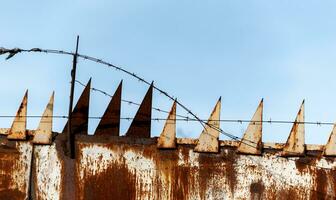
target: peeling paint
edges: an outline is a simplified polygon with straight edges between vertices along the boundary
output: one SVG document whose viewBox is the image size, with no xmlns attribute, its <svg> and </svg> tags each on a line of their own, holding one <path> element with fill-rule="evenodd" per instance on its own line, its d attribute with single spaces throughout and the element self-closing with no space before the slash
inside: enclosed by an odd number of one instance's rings
<svg viewBox="0 0 336 200">
<path fill-rule="evenodd" d="M 36 199 L 43 200 L 47 199 L 54 200 L 59 200 L 61 195 L 60 196 L 62 184 L 62 165 L 57 153 L 56 149 L 55 144 L 48 146 L 36 146 L 34 150 L 35 166 L 34 172 L 35 176 L 35 191 L 34 189 Z"/>
</svg>

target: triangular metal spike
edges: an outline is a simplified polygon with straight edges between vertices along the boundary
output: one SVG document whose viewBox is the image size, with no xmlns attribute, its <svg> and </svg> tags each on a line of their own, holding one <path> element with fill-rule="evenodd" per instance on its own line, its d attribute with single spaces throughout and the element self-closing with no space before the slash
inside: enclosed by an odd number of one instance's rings
<svg viewBox="0 0 336 200">
<path fill-rule="evenodd" d="M 199 152 L 207 152 L 218 153 L 219 149 L 219 144 L 220 124 L 220 118 L 221 102 L 221 98 L 220 98 L 211 114 L 207 123 L 209 125 L 205 125 L 205 127 L 200 136 L 194 151 Z"/>
<path fill-rule="evenodd" d="M 94 135 L 104 135 L 119 136 L 120 122 L 121 99 L 122 87 L 122 83 L 121 81 L 109 104 L 100 122 L 95 131 Z"/>
<path fill-rule="evenodd" d="M 263 113 L 263 99 L 262 99 L 255 113 L 252 118 L 251 122 L 250 122 L 242 139 L 239 144 L 239 145 L 237 149 L 239 153 L 250 154 L 256 155 L 260 155 L 262 150 L 262 123 L 263 117 L 262 119 Z"/>
<path fill-rule="evenodd" d="M 158 139 L 157 147 L 167 149 L 176 148 L 176 101 L 174 101 L 173 105 L 170 111 L 165 124 L 163 130 Z"/>
<path fill-rule="evenodd" d="M 288 138 L 285 146 L 283 149 L 282 155 L 285 156 L 300 156 L 304 155 L 305 151 L 305 126 L 303 122 L 304 122 L 304 101 L 303 101 L 292 128 L 290 134 Z"/>
<path fill-rule="evenodd" d="M 324 150 L 323 155 L 328 156 L 336 156 L 336 124 L 334 124 L 333 128 L 327 143 Z"/>
<path fill-rule="evenodd" d="M 7 137 L 9 139 L 21 140 L 25 140 L 26 139 L 26 135 L 27 111 L 28 89 L 26 91 L 21 104 L 18 110 L 15 118 L 9 131 L 9 133 Z"/>
<path fill-rule="evenodd" d="M 150 138 L 151 124 L 152 101 L 153 84 L 152 82 L 137 112 L 126 134 L 127 137 Z"/>
<path fill-rule="evenodd" d="M 53 114 L 54 96 L 54 92 L 53 92 L 43 114 L 40 122 L 38 127 L 35 132 L 33 140 L 33 143 L 38 144 L 51 144 L 52 142 L 52 130 Z"/>
<path fill-rule="evenodd" d="M 90 78 L 77 103 L 72 113 L 72 119 L 71 123 L 72 125 L 71 130 L 72 128 L 72 134 L 84 134 L 86 135 L 88 131 L 88 126 L 89 108 L 90 92 L 91 82 L 91 78 Z M 68 122 L 67 122 L 62 132 L 63 133 L 67 133 L 68 130 L 67 125 L 68 127 Z"/>
</svg>

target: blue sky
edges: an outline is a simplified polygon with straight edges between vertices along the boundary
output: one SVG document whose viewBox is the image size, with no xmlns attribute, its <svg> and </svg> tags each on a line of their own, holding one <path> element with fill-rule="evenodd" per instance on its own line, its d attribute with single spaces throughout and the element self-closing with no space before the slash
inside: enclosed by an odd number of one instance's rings
<svg viewBox="0 0 336 200">
<path fill-rule="evenodd" d="M 1 3 L 0 12 L 1 21 L 0 46 L 28 48 L 38 47 L 73 51 L 76 35 L 80 35 L 80 53 L 98 57 L 134 72 L 150 81 L 154 80 L 156 85 L 173 95 L 189 107 L 202 118 L 208 117 L 219 96 L 222 96 L 222 119 L 250 119 L 254 112 L 261 98 L 264 98 L 264 119 L 281 120 L 293 120 L 303 99 L 306 99 L 306 121 L 336 121 L 336 81 L 335 77 L 336 51 L 336 1 L 263 1 L 259 0 L 243 1 L 79 1 L 32 1 L 28 4 L 13 0 Z M 14 115 L 19 105 L 25 90 L 29 89 L 28 115 L 41 115 L 53 89 L 55 93 L 55 115 L 66 115 L 69 100 L 71 57 L 55 55 L 33 54 L 21 54 L 7 61 L 1 56 L 0 101 L 0 115 Z M 124 79 L 123 98 L 140 102 L 147 89 L 145 85 L 119 72 L 91 62 L 79 60 L 77 79 L 85 83 L 92 76 L 92 86 L 113 93 L 121 79 Z M 263 140 L 270 142 L 283 142 L 287 139 L 291 125 L 264 124 Z M 324 144 L 329 136 L 332 126 L 306 125 L 306 143 Z M 93 91 L 91 98 L 90 116 L 101 116 L 109 102 L 109 98 Z M 177 135 L 181 137 L 197 138 L 202 128 L 198 123 L 185 123 L 179 122 Z M 221 128 L 237 136 L 242 136 L 247 124 L 231 123 L 222 123 Z M 154 106 L 169 110 L 172 102 L 154 92 Z M 136 111 L 136 107 L 123 104 L 122 117 L 133 117 Z M 163 123 L 153 122 L 152 135 L 158 135 L 162 129 Z M 65 121 L 54 119 L 54 131 L 62 131 Z M 12 119 L 0 119 L 0 127 L 10 127 Z M 28 128 L 35 129 L 39 119 L 28 119 Z M 90 120 L 89 129 L 91 133 L 95 130 L 98 120 Z M 130 122 L 122 121 L 122 134 L 126 131 Z M 76 100 L 83 88 L 76 84 Z M 153 117 L 166 117 L 166 115 L 153 111 Z M 185 114 L 182 109 L 178 107 L 178 113 Z"/>
</svg>

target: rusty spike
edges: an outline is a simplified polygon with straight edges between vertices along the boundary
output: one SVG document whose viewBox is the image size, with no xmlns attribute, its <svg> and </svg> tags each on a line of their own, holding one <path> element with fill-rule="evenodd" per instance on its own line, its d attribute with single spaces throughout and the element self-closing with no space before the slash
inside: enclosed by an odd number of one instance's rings
<svg viewBox="0 0 336 200">
<path fill-rule="evenodd" d="M 160 148 L 168 149 L 171 148 L 176 148 L 176 101 L 174 101 L 173 105 L 170 111 L 165 124 L 163 130 L 158 139 L 158 142 L 157 147 Z"/>
<path fill-rule="evenodd" d="M 94 135 L 108 135 L 119 136 L 120 120 L 121 100 L 122 87 L 122 83 L 121 81 L 109 104 L 96 130 Z"/>
<path fill-rule="evenodd" d="M 146 138 L 150 138 L 151 122 L 152 101 L 153 83 L 152 83 L 149 88 L 137 112 L 126 134 L 127 137 L 135 137 Z"/>
<path fill-rule="evenodd" d="M 336 156 L 336 124 L 334 124 L 333 128 L 327 143 L 325 146 L 325 148 L 323 154 L 326 156 Z"/>
<path fill-rule="evenodd" d="M 239 153 L 251 154 L 255 155 L 259 155 L 261 154 L 262 146 L 262 127 L 263 103 L 263 99 L 262 99 L 255 113 L 252 118 L 251 122 L 250 122 L 244 135 L 242 139 L 242 142 L 241 140 L 237 149 Z"/>
<path fill-rule="evenodd" d="M 292 128 L 290 134 L 288 138 L 285 146 L 283 149 L 282 155 L 285 156 L 300 156 L 304 155 L 305 149 L 305 126 L 303 122 L 304 122 L 304 101 L 303 101 Z"/>
<path fill-rule="evenodd" d="M 28 90 L 26 91 L 21 104 L 18 110 L 15 118 L 9 131 L 9 133 L 7 137 L 9 139 L 21 140 L 25 140 L 26 138 L 26 127 L 27 117 L 26 119 L 27 113 L 27 106 L 28 94 Z"/>
<path fill-rule="evenodd" d="M 218 142 L 219 137 L 220 121 L 221 99 L 220 97 L 214 109 L 211 114 L 207 123 L 210 125 L 205 125 L 205 127 L 200 136 L 194 151 L 199 152 L 207 152 L 218 153 L 219 149 L 219 140 Z"/>
<path fill-rule="evenodd" d="M 90 95 L 91 79 L 90 79 L 87 84 L 78 101 L 72 113 L 72 134 L 87 134 L 88 128 L 89 105 Z M 62 132 L 63 133 L 67 133 L 67 130 L 68 122 L 67 122 Z"/>
<path fill-rule="evenodd" d="M 35 144 L 51 144 L 52 142 L 52 123 L 54 99 L 54 92 L 53 92 L 43 114 L 40 122 L 38 127 L 35 132 L 33 140 L 34 145 Z"/>
</svg>

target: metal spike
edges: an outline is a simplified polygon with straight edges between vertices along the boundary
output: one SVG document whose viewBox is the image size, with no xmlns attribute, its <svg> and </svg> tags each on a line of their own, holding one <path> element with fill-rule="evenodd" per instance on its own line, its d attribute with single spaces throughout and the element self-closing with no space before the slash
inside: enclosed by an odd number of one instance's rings
<svg viewBox="0 0 336 200">
<path fill-rule="evenodd" d="M 219 149 L 219 136 L 220 130 L 219 132 L 220 126 L 220 118 L 221 102 L 221 98 L 220 98 L 217 103 L 209 118 L 208 122 L 206 122 L 210 125 L 205 125 L 205 127 L 200 136 L 194 151 L 199 152 L 207 152 L 218 153 Z"/>
<path fill-rule="evenodd" d="M 251 121 L 248 126 L 246 131 L 242 139 L 242 142 L 241 140 L 237 149 L 239 153 L 251 154 L 255 155 L 259 155 L 261 154 L 262 146 L 262 123 L 263 117 L 262 119 L 263 113 L 263 99 L 262 99 L 254 115 L 253 116 Z"/>
<path fill-rule="evenodd" d="M 176 101 L 174 101 L 173 105 L 170 111 L 165 124 L 163 130 L 158 139 L 157 147 L 159 148 L 166 149 L 176 148 Z"/>
<path fill-rule="evenodd" d="M 109 104 L 94 134 L 95 135 L 104 135 L 119 136 L 120 122 L 121 99 L 122 87 L 122 83 L 121 81 Z"/>
<path fill-rule="evenodd" d="M 283 149 L 282 155 L 285 156 L 300 156 L 304 155 L 305 151 L 305 126 L 303 122 L 304 122 L 304 101 L 303 101 L 292 128 L 289 136 L 287 140 L 286 144 Z"/>
<path fill-rule="evenodd" d="M 90 91 L 91 83 L 91 79 L 90 79 L 80 97 L 72 113 L 72 134 L 84 134 L 86 135 L 88 131 L 88 125 L 89 109 Z M 67 130 L 68 122 L 67 122 L 62 132 L 63 133 L 67 133 Z"/>
<path fill-rule="evenodd" d="M 28 94 L 28 90 L 26 91 L 21 104 L 18 110 L 15 118 L 9 131 L 9 133 L 7 137 L 8 139 L 21 140 L 25 140 L 26 138 L 26 127 L 27 117 L 26 119 L 27 113 L 27 106 Z"/>
<path fill-rule="evenodd" d="M 149 88 L 137 112 L 126 134 L 127 137 L 129 137 L 150 138 L 151 122 L 152 101 L 153 82 Z"/>
<path fill-rule="evenodd" d="M 327 143 L 324 150 L 323 155 L 328 156 L 336 156 L 336 124 L 334 124 L 333 128 Z"/>
<path fill-rule="evenodd" d="M 38 127 L 35 132 L 33 140 L 34 145 L 35 144 L 51 144 L 52 142 L 52 126 L 53 118 L 52 120 L 53 114 L 54 96 L 54 92 L 53 92 L 43 114 L 40 122 Z"/>
</svg>

